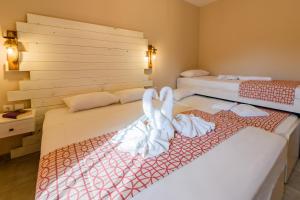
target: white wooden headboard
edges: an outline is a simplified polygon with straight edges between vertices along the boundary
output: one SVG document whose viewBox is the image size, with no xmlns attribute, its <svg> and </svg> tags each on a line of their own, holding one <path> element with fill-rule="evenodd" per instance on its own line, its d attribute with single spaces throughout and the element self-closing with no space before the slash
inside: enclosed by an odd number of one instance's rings
<svg viewBox="0 0 300 200">
<path fill-rule="evenodd" d="M 144 70 L 147 66 L 147 62 L 144 57 L 148 44 L 142 32 L 133 31 L 122 29 L 85 23 L 31 14 L 27 14 L 27 23 L 17 22 L 18 39 L 25 51 L 20 53 L 20 71 L 30 71 L 30 80 L 20 81 L 20 91 L 8 91 L 8 101 L 27 100 L 31 100 L 31 107 L 36 109 L 37 113 L 37 123 L 42 123 L 44 114 L 47 110 L 64 106 L 61 98 L 70 95 L 95 91 L 112 90 L 118 90 L 127 88 L 148 86 L 152 86 L 152 81 L 144 74 Z"/>
</svg>

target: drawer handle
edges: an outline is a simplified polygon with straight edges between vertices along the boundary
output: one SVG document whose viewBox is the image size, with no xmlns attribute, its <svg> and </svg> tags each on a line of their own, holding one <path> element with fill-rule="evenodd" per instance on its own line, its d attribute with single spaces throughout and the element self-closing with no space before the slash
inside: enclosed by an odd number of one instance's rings
<svg viewBox="0 0 300 200">
<path fill-rule="evenodd" d="M 10 132 L 14 131 L 14 128 L 10 128 L 9 131 Z"/>
</svg>

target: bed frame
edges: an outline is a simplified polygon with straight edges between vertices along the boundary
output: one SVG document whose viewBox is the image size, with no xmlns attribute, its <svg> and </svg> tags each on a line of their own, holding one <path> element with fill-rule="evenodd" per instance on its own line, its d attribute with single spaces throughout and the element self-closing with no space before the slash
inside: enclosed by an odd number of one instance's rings
<svg viewBox="0 0 300 200">
<path fill-rule="evenodd" d="M 49 110 L 64 106 L 62 98 L 69 95 L 98 91 L 105 91 L 118 90 L 136 87 L 141 87 L 152 86 L 152 82 L 144 72 L 147 67 L 147 62 L 144 58 L 148 45 L 148 41 L 144 38 L 144 34 L 141 32 L 74 21 L 43 16 L 32 14 L 27 14 L 27 23 L 17 22 L 18 41 L 22 50 L 20 54 L 20 71 L 29 71 L 31 80 L 19 81 L 19 91 L 9 91 L 7 95 L 9 101 L 30 100 L 32 108 L 36 109 L 37 121 L 37 130 L 41 130 L 45 112 Z"/>
<path fill-rule="evenodd" d="M 237 92 L 223 90 L 219 88 L 214 88 L 204 87 L 199 85 L 183 82 L 184 78 L 179 78 L 177 81 L 177 88 L 187 88 L 196 93 L 194 94 L 230 101 L 234 101 L 244 103 L 276 109 L 278 109 L 276 105 L 272 105 L 269 102 L 260 100 L 250 99 L 239 97 Z M 287 141 L 287 163 L 285 171 L 285 176 L 284 181 L 287 182 L 293 170 L 296 165 L 299 158 L 300 134 L 300 119 L 293 126 L 292 131 L 289 135 L 291 136 Z M 294 108 L 286 106 L 286 109 L 281 109 L 289 112 L 300 113 L 300 110 L 294 110 Z"/>
<path fill-rule="evenodd" d="M 295 124 L 294 126 L 295 128 L 287 142 L 287 164 L 285 172 L 286 170 L 285 182 L 288 182 L 288 180 L 296 165 L 298 160 L 299 160 L 299 154 L 300 148 L 299 150 L 300 142 L 300 120 L 298 120 Z"/>
<path fill-rule="evenodd" d="M 299 115 L 300 113 L 300 103 L 299 99 L 296 99 L 294 105 L 283 104 L 272 102 L 257 99 L 253 99 L 242 97 L 239 96 L 239 92 L 237 91 L 228 90 L 220 87 L 208 87 L 210 86 L 194 83 L 184 81 L 187 79 L 193 79 L 191 78 L 178 78 L 177 81 L 177 88 L 188 88 L 194 92 L 196 94 L 216 98 L 232 101 L 249 104 L 268 108 L 285 111 L 295 113 Z M 207 84 L 209 84 L 209 81 L 207 81 Z"/>
</svg>

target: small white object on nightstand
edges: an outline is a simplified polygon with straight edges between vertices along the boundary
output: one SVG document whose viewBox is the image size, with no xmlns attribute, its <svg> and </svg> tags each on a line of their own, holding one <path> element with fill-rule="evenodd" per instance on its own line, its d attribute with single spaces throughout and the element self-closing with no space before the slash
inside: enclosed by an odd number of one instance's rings
<svg viewBox="0 0 300 200">
<path fill-rule="evenodd" d="M 3 118 L 1 113 L 0 120 L 0 139 L 21 134 L 23 134 L 33 132 L 35 131 L 35 110 L 31 109 L 25 109 L 29 111 L 29 112 L 25 114 L 17 119 L 16 119 Z"/>
</svg>

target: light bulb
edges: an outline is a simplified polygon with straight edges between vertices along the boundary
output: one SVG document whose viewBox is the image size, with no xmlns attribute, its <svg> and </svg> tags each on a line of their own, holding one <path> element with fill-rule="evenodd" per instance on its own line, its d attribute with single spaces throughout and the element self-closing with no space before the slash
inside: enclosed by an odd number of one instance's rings
<svg viewBox="0 0 300 200">
<path fill-rule="evenodd" d="M 9 47 L 7 49 L 7 54 L 9 55 L 13 55 L 14 53 L 14 52 L 13 48 Z"/>
</svg>

